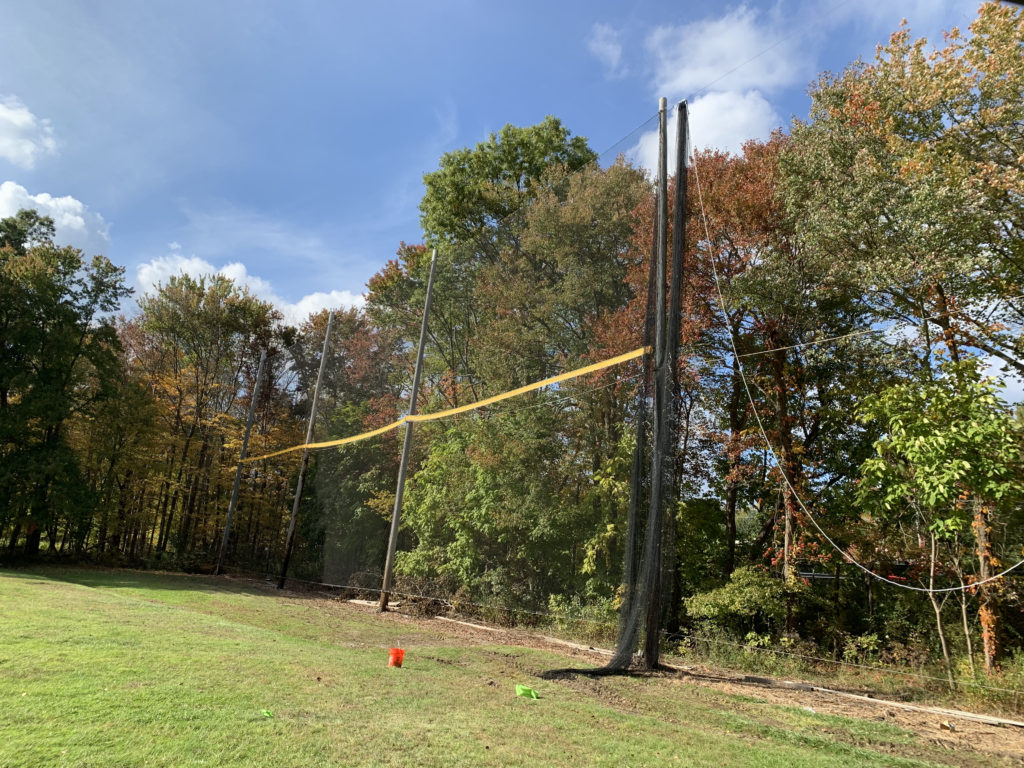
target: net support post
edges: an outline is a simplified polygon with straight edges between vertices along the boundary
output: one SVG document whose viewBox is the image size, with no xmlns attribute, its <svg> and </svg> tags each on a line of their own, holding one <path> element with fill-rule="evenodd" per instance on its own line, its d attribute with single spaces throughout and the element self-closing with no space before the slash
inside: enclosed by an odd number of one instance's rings
<svg viewBox="0 0 1024 768">
<path fill-rule="evenodd" d="M 249 439 L 254 419 L 255 406 L 262 378 L 267 355 L 266 349 L 262 349 L 255 380 L 251 393 L 250 402 L 240 455 L 235 474 L 232 491 L 226 516 L 225 526 L 217 564 L 214 571 L 214 575 L 220 575 L 226 555 L 233 516 L 237 503 L 243 464 L 246 458 Z"/>
<path fill-rule="evenodd" d="M 308 466 L 309 456 L 309 447 L 303 449 L 291 515 L 287 531 L 285 549 L 280 576 L 277 585 L 277 589 L 283 589 L 285 584 L 289 564 L 294 544 L 295 527 L 302 494 L 305 474 Z M 334 318 L 334 312 L 330 311 L 318 373 L 314 389 L 305 442 L 307 446 L 312 440 L 314 431 L 319 391 L 328 355 L 329 344 Z"/>
<path fill-rule="evenodd" d="M 390 590 L 392 585 L 394 564 L 408 462 L 412 439 L 413 423 L 406 420 L 403 445 L 396 488 L 396 495 L 390 529 L 387 552 L 378 609 L 382 613 L 387 610 Z M 416 360 L 410 398 L 409 416 L 415 415 L 417 411 L 417 399 L 427 334 L 429 313 L 436 268 L 437 252 L 435 247 L 432 254 Z"/>
</svg>

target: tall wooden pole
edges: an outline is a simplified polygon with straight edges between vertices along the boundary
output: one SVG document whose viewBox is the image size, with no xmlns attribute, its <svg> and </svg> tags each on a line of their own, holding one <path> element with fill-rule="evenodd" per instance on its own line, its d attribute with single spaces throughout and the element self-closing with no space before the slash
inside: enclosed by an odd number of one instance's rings
<svg viewBox="0 0 1024 768">
<path fill-rule="evenodd" d="M 647 575 L 645 638 L 642 657 L 645 668 L 652 669 L 657 666 L 660 654 L 662 529 L 664 520 L 664 490 L 667 426 L 667 416 L 671 398 L 667 351 L 669 345 L 666 338 L 666 275 L 668 210 L 667 187 L 667 100 L 662 98 L 659 105 L 659 153 L 657 219 L 656 308 L 654 414 L 652 434 L 652 452 L 650 472 L 650 494 L 644 570 Z"/>
<path fill-rule="evenodd" d="M 680 453 L 679 396 L 679 359 L 682 318 L 682 297 L 685 273 L 688 118 L 686 101 L 680 101 L 677 106 L 675 175 L 676 183 L 672 221 L 671 272 L 669 281 L 666 332 L 666 358 L 667 378 L 665 403 L 664 438 L 666 469 L 664 491 L 666 509 L 663 536 L 663 578 L 662 589 L 667 607 L 668 626 L 670 630 L 679 628 L 672 612 L 679 610 L 680 586 L 676 577 L 677 560 L 676 545 L 678 522 L 676 518 L 681 461 L 686 460 Z"/>
<path fill-rule="evenodd" d="M 669 290 L 667 336 L 668 348 L 667 353 L 674 387 L 678 385 L 678 373 L 679 339 L 681 330 L 682 310 L 681 305 L 686 265 L 685 256 L 687 187 L 688 104 L 685 100 L 678 103 L 677 109 L 676 160 L 675 168 L 676 188 L 673 212 L 673 232 L 671 258 L 671 273 Z M 673 408 L 673 435 L 675 432 L 674 417 L 675 413 Z M 673 390 L 673 398 L 678 393 Z"/>
<path fill-rule="evenodd" d="M 653 355 L 648 352 L 643 357 L 642 377 L 637 400 L 636 437 L 631 467 L 623 578 L 623 595 L 619 619 L 619 634 L 615 653 L 606 668 L 617 670 L 626 669 L 632 665 L 638 642 L 641 593 L 639 588 L 642 562 L 642 536 L 641 510 L 645 501 L 642 477 L 647 449 L 647 431 L 650 411 L 648 402 L 653 378 Z M 658 237 L 656 219 L 652 227 L 643 337 L 644 348 L 653 348 L 655 334 Z"/>
<path fill-rule="evenodd" d="M 309 451 L 307 447 L 303 451 L 291 515 L 287 532 L 285 550 L 280 577 L 277 586 L 278 590 L 284 587 L 290 559 L 293 550 L 295 526 L 303 488 L 305 474 L 308 466 Z M 328 347 L 334 319 L 334 312 L 330 311 L 319 368 L 314 390 L 305 441 L 307 445 L 312 441 L 318 401 L 318 395 L 328 355 Z"/>
<path fill-rule="evenodd" d="M 228 544 L 231 526 L 239 492 L 242 471 L 254 418 L 256 401 L 262 379 L 266 357 L 266 350 L 264 349 L 261 354 L 255 380 L 250 395 L 250 402 L 240 455 L 235 474 L 233 487 L 228 508 L 222 542 L 214 575 L 219 575 L 222 570 Z"/>
<path fill-rule="evenodd" d="M 389 595 L 392 584 L 394 559 L 396 551 L 405 483 L 413 429 L 413 423 L 406 422 L 396 493 L 379 604 L 379 611 L 387 611 Z M 415 368 L 410 398 L 409 416 L 417 412 L 417 399 L 428 326 L 428 320 L 436 266 L 437 252 L 435 248 L 432 254 Z"/>
</svg>

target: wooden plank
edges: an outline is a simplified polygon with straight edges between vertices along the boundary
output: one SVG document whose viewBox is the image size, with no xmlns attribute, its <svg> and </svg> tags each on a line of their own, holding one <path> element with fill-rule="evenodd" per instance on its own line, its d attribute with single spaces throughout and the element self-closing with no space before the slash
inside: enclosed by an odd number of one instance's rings
<svg viewBox="0 0 1024 768">
<path fill-rule="evenodd" d="M 472 623 L 441 616 L 434 616 L 435 619 L 468 627 L 493 632 L 503 632 L 504 630 L 479 624 Z"/>
<path fill-rule="evenodd" d="M 581 651 L 595 653 L 610 657 L 614 655 L 613 651 L 575 643 L 546 635 L 537 635 L 535 636 L 546 641 Z"/>
<path fill-rule="evenodd" d="M 938 715 L 940 716 L 971 720 L 997 726 L 1008 726 L 1024 728 L 1024 722 L 948 709 L 919 706 L 861 695 L 838 691 L 816 686 L 811 686 L 813 691 L 866 702 L 883 706 Z"/>
<path fill-rule="evenodd" d="M 346 602 L 359 605 L 373 607 L 375 608 L 379 606 L 377 601 L 373 601 L 361 599 L 348 599 Z M 393 607 L 397 607 L 401 606 L 401 602 L 394 602 L 390 604 Z"/>
</svg>

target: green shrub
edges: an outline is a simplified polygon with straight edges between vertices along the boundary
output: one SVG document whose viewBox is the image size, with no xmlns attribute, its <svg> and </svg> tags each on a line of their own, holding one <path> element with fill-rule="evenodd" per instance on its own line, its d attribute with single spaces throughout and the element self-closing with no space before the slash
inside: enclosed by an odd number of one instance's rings
<svg viewBox="0 0 1024 768">
<path fill-rule="evenodd" d="M 705 629 L 719 629 L 737 637 L 743 637 L 748 633 L 771 634 L 777 630 L 784 619 L 786 610 L 786 588 L 782 582 L 765 571 L 754 567 L 741 567 L 734 571 L 728 584 L 708 592 L 685 599 L 688 615 L 703 625 Z"/>
</svg>

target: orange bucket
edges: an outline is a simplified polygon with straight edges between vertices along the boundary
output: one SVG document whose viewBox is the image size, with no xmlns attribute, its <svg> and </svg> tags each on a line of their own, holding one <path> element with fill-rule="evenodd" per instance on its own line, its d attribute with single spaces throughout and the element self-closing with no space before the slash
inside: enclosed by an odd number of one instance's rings
<svg viewBox="0 0 1024 768">
<path fill-rule="evenodd" d="M 400 648 L 390 648 L 388 666 L 391 667 L 402 667 L 404 656 L 404 650 Z"/>
</svg>

